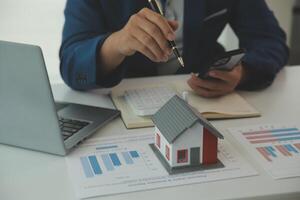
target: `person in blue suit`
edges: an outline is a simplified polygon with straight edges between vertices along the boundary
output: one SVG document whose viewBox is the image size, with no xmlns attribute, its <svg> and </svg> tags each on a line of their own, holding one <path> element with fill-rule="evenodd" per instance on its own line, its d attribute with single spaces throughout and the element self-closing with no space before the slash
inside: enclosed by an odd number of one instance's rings
<svg viewBox="0 0 300 200">
<path fill-rule="evenodd" d="M 288 58 L 288 49 L 286 45 L 286 37 L 273 14 L 264 0 L 159 0 L 166 16 L 161 16 L 151 10 L 147 0 L 67 0 L 65 11 L 65 21 L 63 33 L 63 39 L 60 51 L 61 64 L 60 69 L 62 77 L 66 84 L 75 90 L 85 90 L 116 86 L 123 78 L 175 74 L 191 74 L 187 84 L 198 94 L 205 97 L 213 97 L 225 95 L 237 89 L 250 90 L 262 89 L 270 85 L 279 71 L 286 65 Z M 231 26 L 238 38 L 240 48 L 244 48 L 247 52 L 240 65 L 230 72 L 213 71 L 209 74 L 216 79 L 202 80 L 193 73 L 204 73 L 207 69 L 203 68 L 216 56 L 225 51 L 217 40 L 227 24 Z M 185 68 L 180 67 L 166 41 L 175 40 L 182 55 L 185 63 Z"/>
</svg>

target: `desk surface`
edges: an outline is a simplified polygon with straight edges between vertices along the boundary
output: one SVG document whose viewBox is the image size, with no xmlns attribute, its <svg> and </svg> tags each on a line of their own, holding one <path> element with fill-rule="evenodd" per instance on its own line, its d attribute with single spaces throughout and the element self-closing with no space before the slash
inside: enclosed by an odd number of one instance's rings
<svg viewBox="0 0 300 200">
<path fill-rule="evenodd" d="M 0 145 L 0 199 L 11 200 L 23 199 L 24 200 L 33 200 L 37 199 L 50 200 L 64 200 L 75 199 L 75 194 L 68 176 L 65 159 L 61 157 L 25 150 L 4 145 Z M 182 186 L 149 191 L 144 191 L 120 195 L 115 195 L 97 199 L 128 199 L 132 200 L 149 199 L 199 199 L 199 197 L 207 199 L 300 199 L 300 178 L 296 178 L 279 180 L 274 180 L 255 162 L 250 157 L 239 145 L 233 143 L 230 135 L 225 134 L 225 136 L 234 146 L 252 165 L 259 173 L 258 176 L 200 184 Z M 300 91 L 299 87 L 300 67 L 290 67 L 283 70 L 278 76 L 272 86 L 265 90 L 256 92 L 239 92 L 245 99 L 262 113 L 262 117 L 258 118 L 231 120 L 227 120 L 213 121 L 213 123 L 220 131 L 230 127 L 271 123 L 291 123 L 300 124 L 299 116 L 300 112 Z M 107 96 L 99 96 L 104 91 L 80 92 L 72 91 L 62 84 L 53 85 L 54 98 L 60 101 L 69 101 L 109 107 L 113 106 L 110 100 Z M 101 137 L 121 134 L 140 133 L 151 130 L 150 128 L 142 129 L 127 130 L 120 119 L 116 120 L 97 132 L 93 137 Z M 187 76 L 176 76 L 164 77 L 164 81 L 180 79 L 187 79 Z M 145 83 L 156 81 L 163 81 L 157 77 L 144 79 Z M 135 79 L 123 81 L 121 84 L 134 84 Z"/>
</svg>

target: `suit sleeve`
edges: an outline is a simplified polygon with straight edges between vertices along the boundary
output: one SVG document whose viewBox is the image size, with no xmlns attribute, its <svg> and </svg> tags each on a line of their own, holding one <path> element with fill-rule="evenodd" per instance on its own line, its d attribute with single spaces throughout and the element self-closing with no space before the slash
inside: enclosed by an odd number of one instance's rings
<svg viewBox="0 0 300 200">
<path fill-rule="evenodd" d="M 276 75 L 287 63 L 289 52 L 286 43 L 286 35 L 280 27 L 272 11 L 268 7 L 265 0 L 238 0 L 231 16 L 230 24 L 239 39 L 239 44 L 240 48 L 245 48 L 247 51 L 246 55 L 243 60 L 243 64 L 245 68 L 247 75 L 244 81 L 239 85 L 238 89 L 253 90 L 265 88 L 272 83 Z"/>
<path fill-rule="evenodd" d="M 101 62 L 99 58 L 99 50 L 110 33 L 103 14 L 100 1 L 96 0 L 67 0 L 65 11 L 65 22 L 63 32 L 63 39 L 60 51 L 60 71 L 63 79 L 67 85 L 74 89 L 81 90 L 93 89 L 101 87 L 110 87 L 115 85 L 121 81 L 123 71 L 121 66 L 116 71 L 109 75 L 104 76 L 102 71 Z"/>
</svg>

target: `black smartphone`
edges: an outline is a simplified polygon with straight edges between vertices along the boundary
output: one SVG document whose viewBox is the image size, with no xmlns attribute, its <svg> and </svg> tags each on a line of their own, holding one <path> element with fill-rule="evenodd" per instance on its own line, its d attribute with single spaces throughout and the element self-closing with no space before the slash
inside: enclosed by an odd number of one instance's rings
<svg viewBox="0 0 300 200">
<path fill-rule="evenodd" d="M 236 49 L 238 50 L 228 51 L 221 55 L 216 57 L 209 65 L 207 72 L 204 74 L 199 74 L 198 77 L 202 79 L 210 79 L 213 78 L 209 76 L 209 72 L 214 70 L 227 71 L 231 71 L 237 66 L 241 63 L 242 58 L 244 57 L 246 52 L 245 49 Z"/>
</svg>

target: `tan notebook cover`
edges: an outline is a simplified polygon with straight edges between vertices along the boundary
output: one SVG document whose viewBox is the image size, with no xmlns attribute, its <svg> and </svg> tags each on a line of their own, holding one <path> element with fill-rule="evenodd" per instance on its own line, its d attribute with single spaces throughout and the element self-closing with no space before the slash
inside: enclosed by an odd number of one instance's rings
<svg viewBox="0 0 300 200">
<path fill-rule="evenodd" d="M 237 93 L 232 93 L 228 95 L 222 97 L 216 98 L 204 98 L 199 96 L 192 91 L 185 82 L 178 82 L 174 83 L 170 83 L 169 86 L 174 88 L 177 92 L 180 97 L 183 91 L 188 92 L 187 100 L 190 105 L 194 107 L 208 119 L 225 119 L 234 118 L 257 117 L 261 114 L 254 108 L 243 98 Z M 127 128 L 136 128 L 149 127 L 154 126 L 150 117 L 143 117 L 135 115 L 123 96 L 124 92 L 123 88 L 119 88 L 112 91 L 111 97 L 116 107 L 120 110 L 123 121 Z M 141 88 L 141 86 L 138 87 L 126 88 L 126 90 L 132 89 Z M 156 87 L 160 85 L 153 85 L 151 86 L 147 85 L 147 87 Z"/>
</svg>

